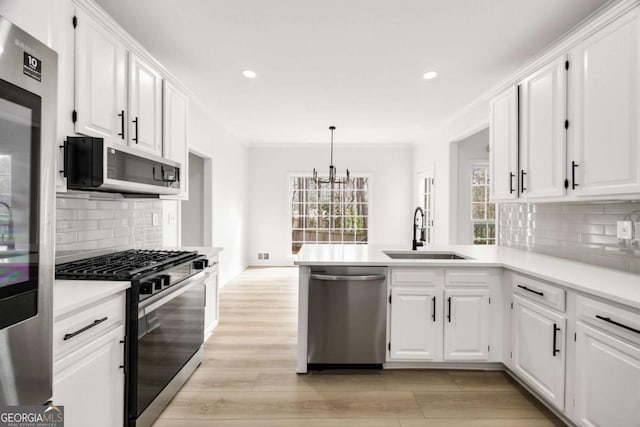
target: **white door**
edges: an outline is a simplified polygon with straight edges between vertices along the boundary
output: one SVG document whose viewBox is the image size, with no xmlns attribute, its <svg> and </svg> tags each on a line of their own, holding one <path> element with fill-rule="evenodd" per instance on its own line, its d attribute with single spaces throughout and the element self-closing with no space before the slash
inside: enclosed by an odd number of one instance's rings
<svg viewBox="0 0 640 427">
<path fill-rule="evenodd" d="M 520 85 L 520 180 L 521 198 L 532 199 L 563 196 L 565 192 L 566 164 L 566 138 L 565 121 L 567 117 L 566 104 L 566 57 L 563 56 L 526 79 Z"/>
<path fill-rule="evenodd" d="M 77 25 L 75 32 L 75 108 L 77 115 L 75 125 L 75 132 L 82 134 L 98 137 L 108 138 L 126 143 L 125 129 L 126 125 L 126 49 L 112 33 L 78 7 L 76 11 Z"/>
<path fill-rule="evenodd" d="M 121 341 L 125 338 L 123 328 L 118 328 L 59 361 L 54 366 L 53 397 L 54 403 L 65 407 L 65 427 L 82 427 L 86 426 L 105 427 L 122 426 L 124 415 L 124 372 L 122 368 L 124 351 Z"/>
<path fill-rule="evenodd" d="M 518 195 L 518 143 L 517 139 L 518 109 L 518 90 L 516 86 L 505 91 L 492 100 L 490 104 L 490 190 L 491 201 L 508 200 L 516 199 Z"/>
<path fill-rule="evenodd" d="M 546 399 L 560 409 L 564 410 L 565 352 L 566 318 L 537 304 L 526 300 L 518 296 L 513 296 L 512 341 L 512 365 L 517 374 Z"/>
<path fill-rule="evenodd" d="M 205 337 L 205 341 L 210 336 L 218 322 L 218 278 L 217 271 L 216 271 L 211 273 L 211 274 L 205 283 L 205 321 L 204 329 Z"/>
<path fill-rule="evenodd" d="M 640 194 L 640 108 L 640 54 L 638 9 L 624 16 L 598 32 L 574 49 L 570 56 L 570 82 L 573 95 L 573 119 L 570 123 L 570 143 L 569 172 L 570 182 L 577 196 L 607 196 L 621 194 Z"/>
<path fill-rule="evenodd" d="M 577 325 L 575 418 L 580 426 L 600 427 L 640 427 L 640 349 L 585 324 L 579 321 Z"/>
<path fill-rule="evenodd" d="M 442 293 L 433 289 L 415 288 L 391 288 L 391 299 L 390 360 L 435 360 L 440 359 L 442 332 Z"/>
<path fill-rule="evenodd" d="M 184 200 L 188 200 L 188 143 L 187 139 L 188 125 L 188 98 L 172 84 L 168 81 L 164 81 L 163 104 L 163 157 L 180 163 L 180 187 L 181 191 L 178 198 Z"/>
<path fill-rule="evenodd" d="M 159 73 L 149 66 L 134 54 L 130 54 L 129 59 L 129 134 L 129 145 L 162 156 L 162 79 Z"/>
<path fill-rule="evenodd" d="M 489 355 L 489 289 L 453 289 L 445 290 L 444 327 L 444 360 L 487 360 Z"/>
</svg>

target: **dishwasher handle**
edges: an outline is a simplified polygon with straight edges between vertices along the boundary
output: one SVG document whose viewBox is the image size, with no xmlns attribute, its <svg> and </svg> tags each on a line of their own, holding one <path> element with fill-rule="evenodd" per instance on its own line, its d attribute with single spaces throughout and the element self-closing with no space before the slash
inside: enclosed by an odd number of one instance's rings
<svg viewBox="0 0 640 427">
<path fill-rule="evenodd" d="M 378 281 L 386 279 L 384 274 L 360 275 L 334 275 L 318 274 L 312 273 L 310 277 L 312 279 L 324 281 Z"/>
</svg>

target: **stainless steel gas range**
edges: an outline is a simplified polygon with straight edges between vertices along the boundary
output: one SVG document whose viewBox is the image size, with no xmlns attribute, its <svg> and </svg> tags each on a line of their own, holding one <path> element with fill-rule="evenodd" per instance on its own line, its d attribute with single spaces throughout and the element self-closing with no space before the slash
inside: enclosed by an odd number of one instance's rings
<svg viewBox="0 0 640 427">
<path fill-rule="evenodd" d="M 152 424 L 172 398 L 201 362 L 204 330 L 205 278 L 209 263 L 207 257 L 196 252 L 184 251 L 128 250 L 56 265 L 56 279 L 131 281 L 131 287 L 127 292 L 125 359 L 125 405 L 124 424 L 128 426 L 147 426 Z"/>
</svg>

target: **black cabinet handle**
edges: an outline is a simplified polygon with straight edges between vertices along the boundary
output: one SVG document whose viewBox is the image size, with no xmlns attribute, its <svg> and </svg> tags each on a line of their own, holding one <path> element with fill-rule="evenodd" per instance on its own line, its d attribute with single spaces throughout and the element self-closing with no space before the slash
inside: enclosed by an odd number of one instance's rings
<svg viewBox="0 0 640 427">
<path fill-rule="evenodd" d="M 435 295 L 432 299 L 432 319 L 434 323 L 436 320 L 436 298 Z"/>
<path fill-rule="evenodd" d="M 574 190 L 580 185 L 576 183 L 575 173 L 575 169 L 580 166 L 574 161 L 572 161 L 572 189 Z"/>
<path fill-rule="evenodd" d="M 634 328 L 615 321 L 608 317 L 604 317 L 599 315 L 595 315 L 596 318 L 612 324 L 614 325 L 633 332 L 640 334 L 640 330 Z"/>
<path fill-rule="evenodd" d="M 544 293 L 539 291 L 534 290 L 522 285 L 517 285 L 518 287 L 529 292 L 536 294 L 540 296 L 544 296 Z"/>
<path fill-rule="evenodd" d="M 68 178 L 68 164 L 67 145 L 67 141 L 65 140 L 60 148 L 62 149 L 63 161 L 63 170 L 61 171 L 64 178 Z"/>
<path fill-rule="evenodd" d="M 122 111 L 117 115 L 121 118 L 121 133 L 118 133 L 119 137 L 120 135 L 123 140 L 125 139 L 125 130 L 124 132 L 125 125 L 124 110 L 120 110 Z"/>
<path fill-rule="evenodd" d="M 451 297 L 449 297 L 448 300 L 448 314 L 447 316 L 449 324 L 451 321 Z"/>
<path fill-rule="evenodd" d="M 513 180 L 515 176 L 515 174 L 511 172 L 509 173 L 510 177 L 510 182 L 509 186 L 510 190 L 510 194 L 511 194 L 515 191 L 513 187 Z"/>
<path fill-rule="evenodd" d="M 96 320 L 92 323 L 72 333 L 66 334 L 64 335 L 63 340 L 65 341 L 70 339 L 96 326 L 108 320 L 108 317 L 104 317 L 104 318 Z"/>
<path fill-rule="evenodd" d="M 553 333 L 553 352 L 552 354 L 554 358 L 558 352 L 559 354 L 560 350 L 558 349 L 557 348 L 557 332 L 561 330 L 556 326 L 558 325 L 554 323 L 553 328 L 554 328 Z"/>
<path fill-rule="evenodd" d="M 523 170 L 521 170 L 521 193 L 525 192 L 526 190 L 525 186 L 524 185 L 524 178 L 526 174 L 527 173 Z"/>
<path fill-rule="evenodd" d="M 135 138 L 132 138 L 132 142 L 133 140 L 137 145 L 138 141 L 138 126 L 139 122 L 138 121 L 138 117 L 136 117 L 133 121 L 133 122 L 135 125 Z"/>
</svg>

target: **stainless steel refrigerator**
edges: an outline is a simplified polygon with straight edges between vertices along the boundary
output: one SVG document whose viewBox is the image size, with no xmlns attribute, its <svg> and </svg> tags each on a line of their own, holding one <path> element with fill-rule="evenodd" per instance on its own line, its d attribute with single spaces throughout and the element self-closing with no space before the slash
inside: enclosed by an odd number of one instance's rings
<svg viewBox="0 0 640 427">
<path fill-rule="evenodd" d="M 57 54 L 0 15 L 0 405 L 36 405 L 45 403 L 51 398 L 52 380 L 52 297 L 55 239 L 53 222 L 55 206 L 55 139 L 57 72 Z"/>
</svg>

